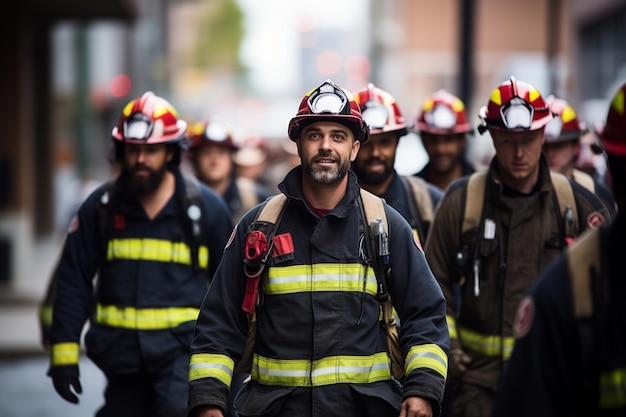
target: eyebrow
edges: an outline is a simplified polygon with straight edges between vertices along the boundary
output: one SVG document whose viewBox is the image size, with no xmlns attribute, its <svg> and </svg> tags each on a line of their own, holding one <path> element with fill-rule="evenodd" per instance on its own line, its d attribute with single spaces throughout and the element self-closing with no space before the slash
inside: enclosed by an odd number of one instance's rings
<svg viewBox="0 0 626 417">
<path fill-rule="evenodd" d="M 345 129 L 343 128 L 332 128 L 329 133 L 341 133 L 346 134 L 349 132 L 349 128 L 346 127 Z M 303 130 L 303 132 L 307 133 L 314 132 L 322 132 L 322 129 L 321 129 L 317 127 L 308 127 Z"/>
</svg>

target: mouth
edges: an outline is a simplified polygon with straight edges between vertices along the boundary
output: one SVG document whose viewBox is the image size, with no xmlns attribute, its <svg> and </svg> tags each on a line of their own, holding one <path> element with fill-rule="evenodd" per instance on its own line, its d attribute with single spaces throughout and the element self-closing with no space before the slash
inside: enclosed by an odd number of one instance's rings
<svg viewBox="0 0 626 417">
<path fill-rule="evenodd" d="M 367 169 L 374 172 L 380 172 L 384 171 L 385 167 L 384 163 L 378 160 L 374 160 L 367 163 Z"/>
<path fill-rule="evenodd" d="M 321 166 L 331 166 L 335 164 L 335 160 L 331 158 L 319 158 L 315 160 L 315 163 Z"/>
</svg>

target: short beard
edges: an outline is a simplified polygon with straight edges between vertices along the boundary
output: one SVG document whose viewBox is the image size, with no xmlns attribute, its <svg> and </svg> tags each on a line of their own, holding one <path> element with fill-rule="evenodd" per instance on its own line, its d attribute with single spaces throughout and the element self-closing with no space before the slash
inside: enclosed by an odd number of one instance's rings
<svg viewBox="0 0 626 417">
<path fill-rule="evenodd" d="M 392 169 L 385 165 L 385 170 L 381 173 L 369 173 L 365 166 L 367 163 L 361 166 L 357 166 L 357 164 L 353 164 L 352 169 L 358 177 L 360 182 L 364 184 L 379 185 L 386 181 L 392 173 Z"/>
<path fill-rule="evenodd" d="M 142 196 L 146 196 L 155 192 L 161 184 L 167 170 L 167 165 L 163 165 L 159 170 L 152 170 L 147 178 L 139 178 L 133 175 L 132 171 L 125 167 L 123 169 L 121 176 L 121 184 L 123 184 L 124 191 L 129 195 Z"/>
<path fill-rule="evenodd" d="M 320 170 L 316 171 L 313 169 L 311 164 L 307 163 L 305 167 L 305 171 L 310 179 L 314 182 L 321 184 L 335 184 L 341 181 L 347 174 L 350 168 L 350 162 L 341 162 L 336 171 L 324 170 Z"/>
</svg>

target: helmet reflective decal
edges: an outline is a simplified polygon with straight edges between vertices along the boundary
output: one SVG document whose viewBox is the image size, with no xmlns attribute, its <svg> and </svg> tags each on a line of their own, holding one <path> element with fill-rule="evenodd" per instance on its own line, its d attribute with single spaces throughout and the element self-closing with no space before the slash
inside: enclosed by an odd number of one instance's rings
<svg viewBox="0 0 626 417">
<path fill-rule="evenodd" d="M 456 124 L 457 120 L 457 115 L 451 109 L 445 105 L 437 104 L 431 112 L 427 112 L 423 115 L 425 120 L 430 126 L 443 129 L 449 129 L 453 128 Z"/>
<path fill-rule="evenodd" d="M 142 113 L 135 113 L 125 120 L 124 125 L 124 137 L 127 139 L 146 139 L 150 137 L 152 133 L 154 126 L 153 122 L 146 116 Z"/>
<path fill-rule="evenodd" d="M 362 116 L 368 125 L 371 130 L 375 128 L 379 129 L 385 127 L 389 118 L 389 114 L 385 106 L 378 102 L 371 100 L 366 103 L 362 111 Z"/>
<path fill-rule="evenodd" d="M 223 141 L 228 139 L 229 135 L 226 127 L 218 123 L 209 123 L 206 129 L 206 137 L 214 141 Z"/>
<path fill-rule="evenodd" d="M 509 129 L 518 129 L 516 128 L 528 129 L 531 127 L 534 116 L 534 109 L 524 100 L 515 96 L 505 105 L 501 107 L 501 116 L 505 127 Z"/>
<path fill-rule="evenodd" d="M 308 99 L 308 105 L 311 112 L 315 114 L 331 113 L 332 114 L 349 114 L 349 107 L 346 113 L 346 105 L 348 102 L 348 98 L 342 90 L 327 82 L 323 84 L 316 90 L 312 92 Z"/>
<path fill-rule="evenodd" d="M 545 133 L 546 139 L 552 138 L 556 138 L 560 137 L 563 129 L 563 120 L 559 117 L 555 117 L 549 121 L 545 129 Z"/>
</svg>

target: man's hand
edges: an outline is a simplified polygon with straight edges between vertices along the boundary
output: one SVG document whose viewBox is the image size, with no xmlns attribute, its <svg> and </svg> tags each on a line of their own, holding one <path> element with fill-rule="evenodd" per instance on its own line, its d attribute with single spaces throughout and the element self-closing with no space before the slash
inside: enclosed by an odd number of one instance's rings
<svg viewBox="0 0 626 417">
<path fill-rule="evenodd" d="M 71 403 L 75 404 L 79 404 L 79 397 L 73 393 L 82 394 L 82 387 L 79 380 L 77 376 L 57 376 L 52 378 L 54 387 L 56 391 L 62 398 Z"/>
<path fill-rule="evenodd" d="M 471 357 L 465 353 L 462 349 L 451 349 L 449 356 L 449 367 L 447 381 L 452 384 L 460 381 L 467 369 L 467 367 L 471 362 Z"/>
<path fill-rule="evenodd" d="M 429 400 L 419 397 L 413 396 L 405 399 L 402 404 L 400 412 L 399 417 L 433 417 L 432 405 Z"/>
</svg>

